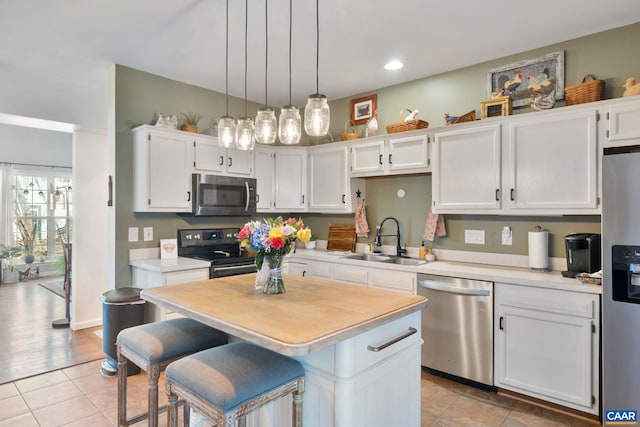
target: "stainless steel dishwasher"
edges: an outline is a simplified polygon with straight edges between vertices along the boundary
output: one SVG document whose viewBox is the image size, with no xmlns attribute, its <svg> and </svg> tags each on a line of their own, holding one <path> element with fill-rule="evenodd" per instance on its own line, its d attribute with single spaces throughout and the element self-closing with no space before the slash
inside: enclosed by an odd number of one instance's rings
<svg viewBox="0 0 640 427">
<path fill-rule="evenodd" d="M 489 386 L 493 386 L 493 283 L 489 282 L 434 275 L 419 274 L 417 293 L 428 298 L 428 303 L 422 314 L 422 337 L 424 341 L 422 348 L 422 366 Z"/>
</svg>

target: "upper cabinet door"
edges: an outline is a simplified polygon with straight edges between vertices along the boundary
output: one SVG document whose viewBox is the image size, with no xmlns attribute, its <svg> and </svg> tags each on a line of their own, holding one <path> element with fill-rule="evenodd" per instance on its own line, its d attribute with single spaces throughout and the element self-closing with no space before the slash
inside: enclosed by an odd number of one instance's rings
<svg viewBox="0 0 640 427">
<path fill-rule="evenodd" d="M 605 147 L 636 145 L 640 144 L 640 103 L 636 99 L 640 100 L 640 97 L 633 97 L 629 98 L 624 98 L 624 101 L 620 101 L 620 105 L 613 105 L 607 110 L 608 128 L 606 132 Z"/>
<path fill-rule="evenodd" d="M 375 141 L 369 141 L 361 143 L 356 143 L 352 144 L 351 149 L 352 156 L 351 163 L 351 175 L 356 176 L 380 175 L 384 172 L 386 163 L 385 154 L 385 140 L 377 140 Z"/>
<path fill-rule="evenodd" d="M 467 128 L 454 131 L 439 132 L 435 134 L 433 153 L 432 191 L 434 212 L 443 213 L 467 212 L 491 213 L 500 209 L 501 205 L 501 124 L 494 124 Z"/>
<path fill-rule="evenodd" d="M 279 211 L 287 210 L 298 211 L 305 211 L 308 202 L 307 197 L 307 151 L 304 149 L 288 149 L 275 152 L 275 185 L 276 197 L 275 208 Z"/>
<path fill-rule="evenodd" d="M 255 169 L 255 176 L 257 183 L 256 193 L 257 195 L 257 200 L 256 209 L 261 212 L 273 210 L 275 200 L 274 195 L 274 150 L 266 147 L 257 147 L 254 149 Z"/>
<path fill-rule="evenodd" d="M 226 161 L 226 170 L 228 174 L 233 175 L 251 176 L 253 169 L 254 154 L 253 150 L 240 150 L 233 148 L 227 148 L 226 153 L 227 156 Z"/>
<path fill-rule="evenodd" d="M 194 143 L 194 170 L 198 172 L 225 172 L 225 147 L 220 147 L 216 141 L 200 138 L 195 138 Z"/>
<path fill-rule="evenodd" d="M 348 193 L 347 192 L 348 183 L 347 170 L 347 147 L 341 143 L 338 147 L 330 147 L 310 150 L 309 155 L 309 175 L 310 179 L 309 186 L 309 209 L 312 211 L 341 211 L 346 210 Z"/>
<path fill-rule="evenodd" d="M 428 168 L 429 164 L 428 151 L 428 135 L 416 135 L 408 137 L 393 137 L 388 140 L 389 149 L 387 161 L 389 165 L 389 172 L 395 172 L 401 170 L 411 170 Z"/>
<path fill-rule="evenodd" d="M 503 190 L 506 201 L 502 207 L 514 210 L 526 209 L 529 214 L 534 209 L 542 213 L 572 213 L 574 209 L 596 209 L 598 204 L 597 195 L 597 117 L 595 109 L 586 111 L 568 112 L 556 111 L 538 116 L 530 116 L 521 119 L 516 117 L 508 122 L 508 155 L 504 153 L 508 163 Z"/>
</svg>

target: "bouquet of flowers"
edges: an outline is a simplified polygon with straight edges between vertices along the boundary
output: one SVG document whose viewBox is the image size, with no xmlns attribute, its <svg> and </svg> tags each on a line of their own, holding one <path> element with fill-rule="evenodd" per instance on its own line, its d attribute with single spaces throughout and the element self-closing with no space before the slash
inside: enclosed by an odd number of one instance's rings
<svg viewBox="0 0 640 427">
<path fill-rule="evenodd" d="M 289 253 L 295 242 L 298 239 L 304 243 L 310 242 L 312 233 L 310 228 L 306 227 L 301 219 L 290 218 L 285 221 L 282 217 L 264 219 L 264 222 L 256 221 L 251 221 L 245 224 L 239 233 L 238 238 L 242 247 L 252 253 L 256 253 L 256 265 L 259 271 L 266 256 L 274 255 L 280 258 Z"/>
</svg>

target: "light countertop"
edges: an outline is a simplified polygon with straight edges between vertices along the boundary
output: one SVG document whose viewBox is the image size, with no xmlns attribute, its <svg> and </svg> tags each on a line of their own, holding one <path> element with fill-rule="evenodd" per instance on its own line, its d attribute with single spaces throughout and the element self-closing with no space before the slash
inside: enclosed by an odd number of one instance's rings
<svg viewBox="0 0 640 427">
<path fill-rule="evenodd" d="M 354 286 L 348 286 L 323 280 L 284 275 L 286 294 L 268 295 L 254 289 L 255 273 L 202 281 L 144 289 L 141 295 L 144 299 L 201 322 L 244 340 L 286 355 L 304 355 L 331 344 L 335 344 L 422 309 L 426 303 L 425 297 Z"/>
<path fill-rule="evenodd" d="M 174 259 L 163 259 L 157 258 L 149 259 L 133 260 L 129 262 L 129 265 L 138 268 L 164 273 L 210 267 L 210 262 L 186 257 L 178 257 Z"/>
<path fill-rule="evenodd" d="M 295 253 L 286 256 L 290 259 L 326 261 L 357 266 L 363 266 L 409 272 L 439 275 L 513 284 L 527 286 L 531 286 L 564 290 L 577 292 L 598 294 L 602 294 L 602 285 L 583 284 L 574 278 L 566 278 L 562 276 L 560 271 L 551 271 L 547 272 L 533 271 L 527 268 L 453 261 L 436 261 L 415 266 L 398 265 L 380 262 L 346 259 L 344 254 L 318 249 L 311 250 L 297 249 Z"/>
</svg>

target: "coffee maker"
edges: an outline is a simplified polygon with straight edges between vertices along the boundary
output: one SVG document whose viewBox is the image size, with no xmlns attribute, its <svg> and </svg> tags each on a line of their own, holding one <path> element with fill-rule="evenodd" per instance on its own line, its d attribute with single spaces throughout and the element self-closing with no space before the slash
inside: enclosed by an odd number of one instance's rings
<svg viewBox="0 0 640 427">
<path fill-rule="evenodd" d="M 601 270 L 601 235 L 589 233 L 574 233 L 565 236 L 565 244 L 567 264 L 567 271 L 562 272 L 563 276 L 568 277 L 574 277 L 581 273 L 593 273 Z"/>
</svg>

